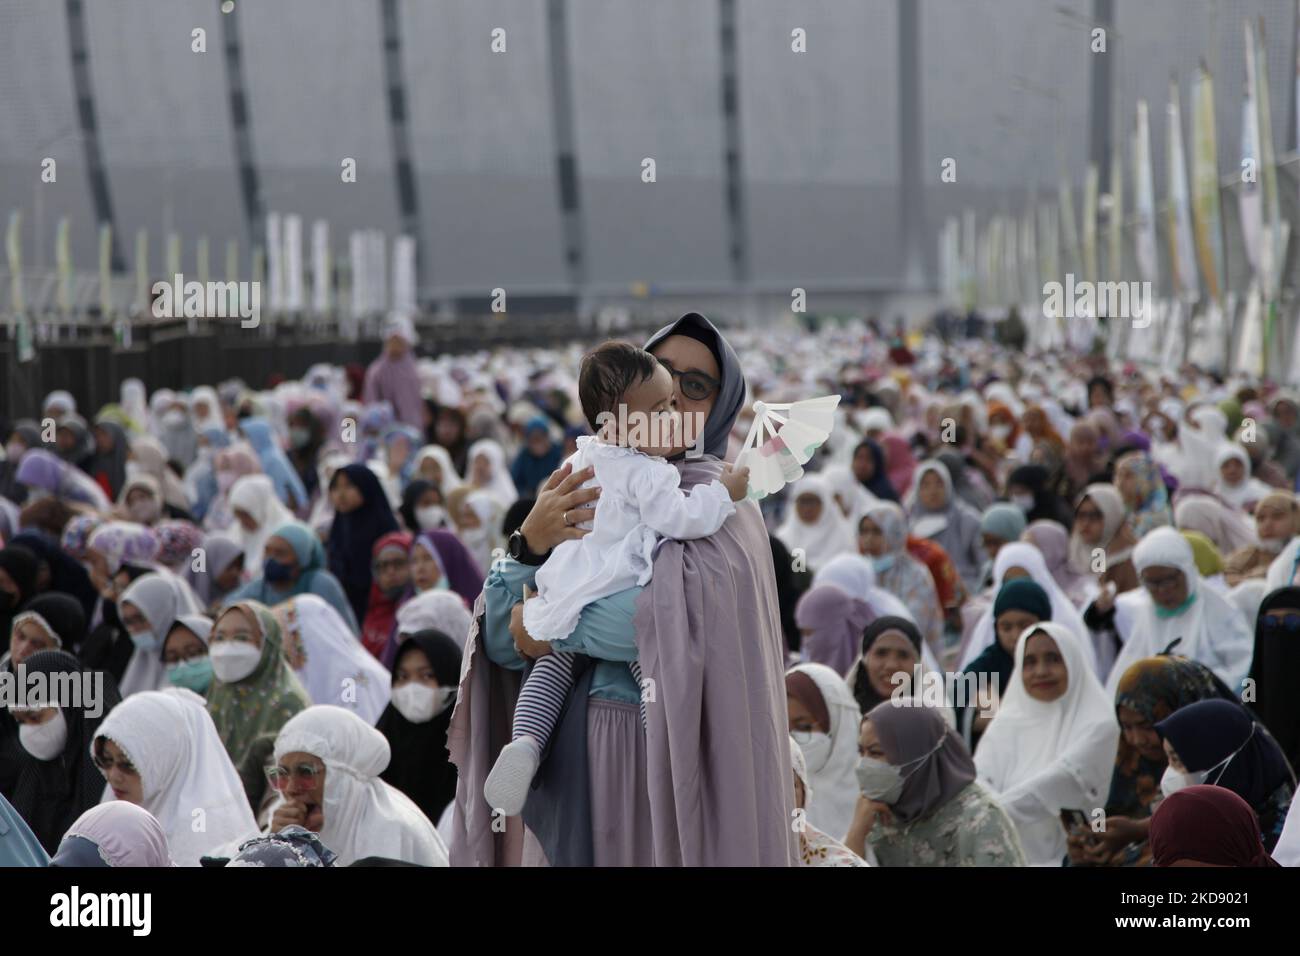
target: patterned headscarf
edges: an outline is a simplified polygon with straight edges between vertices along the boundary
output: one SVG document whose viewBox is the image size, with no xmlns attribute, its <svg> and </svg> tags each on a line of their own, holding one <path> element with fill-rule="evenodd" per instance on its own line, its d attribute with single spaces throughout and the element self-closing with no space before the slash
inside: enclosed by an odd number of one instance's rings
<svg viewBox="0 0 1300 956">
<path fill-rule="evenodd" d="M 271 835 L 246 841 L 239 846 L 237 855 L 228 863 L 227 867 L 333 867 L 338 855 L 324 845 L 316 834 L 296 825 L 290 825 Z"/>
<path fill-rule="evenodd" d="M 1230 690 L 1204 665 L 1184 657 L 1167 655 L 1142 659 L 1131 665 L 1120 679 L 1115 702 L 1117 715 L 1120 707 L 1128 708 L 1153 725 L 1180 708 L 1201 700 L 1221 698 L 1235 700 Z M 1157 759 L 1146 758 L 1121 735 L 1107 805 L 1108 813 L 1144 818 L 1150 814 L 1152 803 L 1161 796 L 1160 781 L 1166 765 L 1163 755 Z"/>
<path fill-rule="evenodd" d="M 286 661 L 282 650 L 283 642 L 280 626 L 271 610 L 260 602 L 245 600 L 233 604 L 222 612 L 222 617 L 237 607 L 253 618 L 261 636 L 261 657 L 257 666 L 249 676 L 233 684 L 214 678 L 208 696 L 207 705 L 223 744 L 236 767 L 240 767 L 253 743 L 264 735 L 274 736 L 291 717 L 312 704 L 311 700 Z"/>
<path fill-rule="evenodd" d="M 86 548 L 100 554 L 106 561 L 110 575 L 116 574 L 124 564 L 147 564 L 155 560 L 159 546 L 158 538 L 153 530 L 143 525 L 124 521 L 111 521 L 98 527 L 88 538 Z"/>
<path fill-rule="evenodd" d="M 1116 466 L 1115 485 L 1121 487 L 1123 475 L 1130 472 L 1136 480 L 1136 494 L 1139 504 L 1129 513 L 1129 526 L 1138 539 L 1154 528 L 1172 524 L 1167 489 L 1159 468 L 1146 453 L 1132 453 L 1122 457 Z"/>
<path fill-rule="evenodd" d="M 66 524 L 60 540 L 60 548 L 77 561 L 84 561 L 87 555 L 89 538 L 104 522 L 102 518 L 94 515 L 76 515 Z"/>
<path fill-rule="evenodd" d="M 192 522 L 181 520 L 165 520 L 154 526 L 154 530 L 159 540 L 158 561 L 167 567 L 175 570 L 189 561 L 195 549 L 203 546 L 205 534 Z"/>
</svg>

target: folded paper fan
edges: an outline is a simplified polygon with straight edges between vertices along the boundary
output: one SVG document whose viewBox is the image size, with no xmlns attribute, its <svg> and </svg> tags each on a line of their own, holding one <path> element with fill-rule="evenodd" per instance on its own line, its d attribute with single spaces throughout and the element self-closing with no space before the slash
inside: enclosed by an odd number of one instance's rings
<svg viewBox="0 0 1300 956">
<path fill-rule="evenodd" d="M 793 403 L 773 404 L 757 401 L 753 405 L 755 418 L 736 462 L 736 467 L 748 467 L 750 471 L 747 497 L 756 500 L 780 491 L 786 484 L 804 475 L 802 466 L 829 437 L 840 396 L 828 396 Z"/>
</svg>

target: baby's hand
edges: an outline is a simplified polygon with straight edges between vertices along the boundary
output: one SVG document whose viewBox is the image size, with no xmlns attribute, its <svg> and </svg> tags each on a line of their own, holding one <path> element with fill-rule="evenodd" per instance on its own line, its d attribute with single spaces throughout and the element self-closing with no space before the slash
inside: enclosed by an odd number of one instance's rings
<svg viewBox="0 0 1300 956">
<path fill-rule="evenodd" d="M 748 490 L 748 480 L 749 470 L 747 466 L 736 470 L 732 465 L 727 465 L 719 480 L 727 490 L 733 502 L 738 502 L 745 498 Z"/>
</svg>

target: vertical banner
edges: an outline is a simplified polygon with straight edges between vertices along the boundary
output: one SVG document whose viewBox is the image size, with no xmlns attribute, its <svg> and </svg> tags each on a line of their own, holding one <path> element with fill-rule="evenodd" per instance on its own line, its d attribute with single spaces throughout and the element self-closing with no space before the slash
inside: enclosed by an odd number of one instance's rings
<svg viewBox="0 0 1300 956">
<path fill-rule="evenodd" d="M 99 304 L 101 321 L 109 321 L 112 313 L 111 270 L 112 230 L 110 225 L 105 223 L 100 225 L 99 234 Z"/>
<path fill-rule="evenodd" d="M 1032 197 L 1020 223 L 1020 251 L 1022 302 L 1031 306 L 1039 301 L 1041 296 L 1041 285 L 1039 278 L 1035 232 L 1035 220 L 1034 211 L 1037 204 L 1036 199 Z M 1025 315 L 1027 321 L 1031 316 Z"/>
<path fill-rule="evenodd" d="M 166 271 L 165 275 L 169 282 L 174 280 L 183 285 L 181 277 L 183 273 L 182 262 L 182 248 L 180 235 L 174 232 L 167 234 L 165 252 Z M 182 303 L 175 303 L 176 313 L 182 312 Z"/>
<path fill-rule="evenodd" d="M 302 235 L 302 221 L 300 215 L 290 214 L 284 217 L 283 223 L 284 245 L 283 265 L 284 273 L 284 307 L 287 312 L 297 314 L 304 310 L 304 289 Z"/>
<path fill-rule="evenodd" d="M 392 285 L 393 289 L 393 308 L 405 315 L 414 316 L 417 310 L 415 239 L 406 235 L 400 235 L 394 240 L 393 247 Z"/>
<path fill-rule="evenodd" d="M 1258 115 L 1256 108 L 1256 79 L 1253 29 L 1248 19 L 1244 25 L 1246 63 L 1245 94 L 1242 110 L 1241 183 L 1238 193 L 1239 216 L 1246 256 L 1253 276 L 1259 276 L 1261 267 L 1261 248 L 1263 240 L 1263 218 L 1262 191 L 1260 183 L 1260 149 Z"/>
<path fill-rule="evenodd" d="M 6 235 L 6 255 L 11 278 L 11 309 L 16 314 L 23 314 L 25 310 L 25 297 L 23 285 L 21 236 L 22 213 L 18 209 L 10 212 Z"/>
<path fill-rule="evenodd" d="M 1059 191 L 1059 233 L 1061 248 L 1061 253 L 1058 259 L 1058 271 L 1055 277 L 1058 281 L 1065 281 L 1065 274 L 1077 270 L 1080 265 L 1080 248 L 1070 181 L 1063 177 L 1060 182 Z"/>
<path fill-rule="evenodd" d="M 1117 144 L 1112 150 L 1110 165 L 1110 198 L 1107 241 L 1108 245 L 1107 279 L 1112 282 L 1122 281 L 1124 269 L 1123 249 L 1124 195 L 1123 165 L 1119 148 Z"/>
<path fill-rule="evenodd" d="M 963 308 L 968 311 L 974 308 L 977 296 L 977 236 L 976 215 L 974 210 L 967 209 L 963 211 L 962 231 L 963 263 Z"/>
<path fill-rule="evenodd" d="M 1099 175 L 1096 164 L 1090 163 L 1087 169 L 1084 188 L 1082 215 L 1082 269 L 1085 279 L 1092 284 L 1098 281 L 1097 214 Z"/>
<path fill-rule="evenodd" d="M 55 256 L 58 279 L 58 308 L 65 316 L 72 312 L 72 262 L 70 238 L 70 219 L 65 216 L 60 218 L 56 227 Z"/>
<path fill-rule="evenodd" d="M 148 259 L 149 248 L 147 230 L 139 229 L 135 234 L 135 311 L 139 314 L 149 314 L 152 300 L 152 295 Z M 167 281 L 172 281 L 169 276 Z"/>
<path fill-rule="evenodd" d="M 196 277 L 200 284 L 206 289 L 210 279 L 210 249 L 208 237 L 202 236 L 196 240 L 195 260 L 196 266 Z"/>
<path fill-rule="evenodd" d="M 1217 157 L 1213 81 L 1208 69 L 1202 64 L 1193 83 L 1193 116 L 1192 179 L 1194 232 L 1199 263 L 1208 296 L 1218 306 L 1222 305 L 1225 279 L 1222 224 Z"/>
<path fill-rule="evenodd" d="M 231 239 L 226 242 L 225 261 L 226 282 L 239 282 L 239 243 L 236 239 Z"/>
<path fill-rule="evenodd" d="M 313 221 L 311 238 L 312 244 L 312 311 L 318 316 L 323 317 L 327 315 L 331 306 L 330 298 L 332 270 L 330 258 L 329 235 L 329 226 L 327 220 L 320 219 Z"/>
<path fill-rule="evenodd" d="M 265 253 L 268 285 L 268 306 L 273 315 L 283 311 L 284 295 L 282 260 L 281 218 L 279 213 L 269 212 L 266 217 Z"/>
<path fill-rule="evenodd" d="M 389 280 L 387 262 L 386 237 L 381 230 L 369 230 L 367 234 L 368 253 L 367 262 L 370 272 L 367 281 L 368 290 L 371 296 L 371 312 L 379 314 L 384 313 L 388 308 L 389 297 L 387 285 Z"/>
<path fill-rule="evenodd" d="M 1190 207 L 1178 88 L 1176 83 L 1171 82 L 1167 118 L 1168 122 L 1166 143 L 1167 165 L 1167 196 L 1168 236 L 1172 276 L 1175 295 L 1187 304 L 1199 296 L 1199 282 L 1195 263 L 1190 214 Z"/>
<path fill-rule="evenodd" d="M 369 293 L 367 287 L 367 280 L 369 275 L 368 256 L 369 249 L 366 233 L 354 230 L 349 237 L 349 268 L 351 287 L 351 314 L 354 321 L 358 321 L 366 315 L 369 309 Z"/>
<path fill-rule="evenodd" d="M 1135 253 L 1140 279 L 1151 283 L 1152 291 L 1158 294 L 1158 260 L 1153 183 L 1150 144 L 1148 107 L 1145 99 L 1137 102 L 1137 115 L 1133 149 L 1135 207 Z"/>
</svg>

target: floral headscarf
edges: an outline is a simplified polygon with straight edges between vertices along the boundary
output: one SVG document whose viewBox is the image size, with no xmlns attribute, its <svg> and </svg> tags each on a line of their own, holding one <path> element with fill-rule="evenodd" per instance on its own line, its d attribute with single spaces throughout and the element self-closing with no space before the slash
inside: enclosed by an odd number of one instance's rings
<svg viewBox="0 0 1300 956">
<path fill-rule="evenodd" d="M 147 565 L 156 559 L 159 547 L 158 537 L 152 529 L 143 525 L 124 521 L 111 521 L 98 527 L 89 537 L 86 544 L 87 550 L 94 551 L 105 559 L 110 575 L 118 573 L 123 564 Z"/>
<path fill-rule="evenodd" d="M 1131 453 L 1121 458 L 1116 467 L 1115 486 L 1120 487 L 1125 474 L 1132 474 L 1136 482 L 1136 495 L 1139 502 L 1135 509 L 1127 500 L 1126 506 L 1132 508 L 1129 515 L 1129 525 L 1135 537 L 1139 539 L 1152 529 L 1172 524 L 1167 489 L 1158 465 L 1146 453 Z"/>
<path fill-rule="evenodd" d="M 94 515 L 76 515 L 66 524 L 60 540 L 60 548 L 77 561 L 84 561 L 87 555 L 89 539 L 96 529 L 104 523 L 103 519 Z"/>
</svg>

